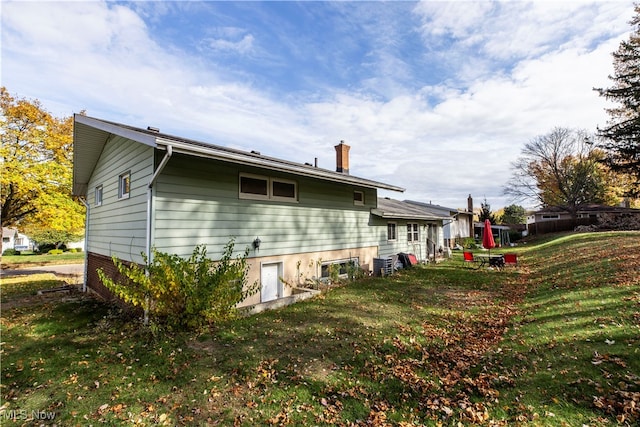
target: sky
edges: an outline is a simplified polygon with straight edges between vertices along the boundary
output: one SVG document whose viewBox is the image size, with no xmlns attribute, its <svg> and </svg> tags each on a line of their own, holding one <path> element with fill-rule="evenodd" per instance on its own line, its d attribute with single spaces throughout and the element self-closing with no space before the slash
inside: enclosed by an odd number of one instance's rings
<svg viewBox="0 0 640 427">
<path fill-rule="evenodd" d="M 592 88 L 611 86 L 612 54 L 630 35 L 633 1 L 459 1 L 393 2 L 334 1 L 330 2 L 164 1 L 107 2 L 101 1 L 1 1 L 1 28 L 0 83 L 15 97 L 40 100 L 45 109 L 60 118 L 84 111 L 90 116 L 143 128 L 153 125 L 165 133 L 302 163 L 318 161 L 319 168 L 336 169 L 334 145 L 342 141 L 350 145 L 350 174 L 406 188 L 405 192 L 380 191 L 378 196 L 421 201 L 454 208 L 466 208 L 469 194 L 478 208 L 485 200 L 494 211 L 513 203 L 533 209 L 531 201 L 512 200 L 502 194 L 513 172 L 511 167 L 526 143 L 560 126 L 594 132 L 608 123 L 607 104 Z"/>
</svg>

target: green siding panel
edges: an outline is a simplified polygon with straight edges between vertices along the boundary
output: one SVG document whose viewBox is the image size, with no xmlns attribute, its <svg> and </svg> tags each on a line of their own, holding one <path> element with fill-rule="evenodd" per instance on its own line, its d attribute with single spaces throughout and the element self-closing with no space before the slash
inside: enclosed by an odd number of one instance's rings
<svg viewBox="0 0 640 427">
<path fill-rule="evenodd" d="M 89 220 L 90 236 L 87 245 L 89 251 L 109 256 L 116 254 L 119 258 L 141 262 L 140 252 L 144 252 L 146 245 L 147 186 L 153 173 L 154 157 L 154 149 L 126 139 L 117 137 L 108 142 L 105 147 L 89 182 L 87 200 L 90 205 L 90 216 Z M 121 174 L 128 171 L 131 175 L 130 197 L 123 199 L 118 199 L 118 181 Z M 95 206 L 95 187 L 103 185 L 103 201 L 101 206 Z"/>
<path fill-rule="evenodd" d="M 274 173 L 254 168 L 236 166 L 210 160 L 187 158 L 176 154 L 169 162 L 157 181 L 154 203 L 154 245 L 161 250 L 171 250 L 182 255 L 188 255 L 196 244 L 206 244 L 212 253 L 226 244 L 231 237 L 235 238 L 237 250 L 242 250 L 258 236 L 262 242 L 258 255 L 265 256 L 372 246 L 377 245 L 378 239 L 372 228 L 368 226 L 371 208 L 376 205 L 353 206 L 353 190 L 364 191 L 366 202 L 376 201 L 376 190 L 357 188 L 341 184 Z M 240 172 L 287 179 L 296 181 L 298 185 L 298 201 L 293 203 L 270 201 L 240 199 L 238 189 Z"/>
</svg>

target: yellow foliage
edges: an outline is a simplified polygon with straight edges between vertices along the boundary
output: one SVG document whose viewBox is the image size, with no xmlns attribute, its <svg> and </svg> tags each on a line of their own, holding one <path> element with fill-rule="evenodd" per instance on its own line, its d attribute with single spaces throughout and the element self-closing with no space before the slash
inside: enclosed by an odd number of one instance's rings
<svg viewBox="0 0 640 427">
<path fill-rule="evenodd" d="M 15 99 L 3 86 L 0 91 L 1 120 L 0 125 L 2 172 L 0 176 L 1 200 L 3 225 L 8 226 L 18 225 L 24 230 L 45 229 L 75 233 L 81 232 L 84 226 L 84 208 L 80 202 L 72 198 L 73 118 L 69 117 L 60 119 L 54 117 L 43 108 L 38 100 Z"/>
</svg>

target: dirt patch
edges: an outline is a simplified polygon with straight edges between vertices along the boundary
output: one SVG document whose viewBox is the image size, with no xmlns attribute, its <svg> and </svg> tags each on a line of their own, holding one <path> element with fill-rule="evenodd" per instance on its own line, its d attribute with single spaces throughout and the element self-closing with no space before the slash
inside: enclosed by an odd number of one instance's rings
<svg viewBox="0 0 640 427">
<path fill-rule="evenodd" d="M 58 289 L 57 288 L 49 289 L 43 289 L 44 292 L 38 294 L 19 296 L 6 301 L 2 301 L 0 308 L 2 311 L 16 308 L 40 305 L 53 302 L 63 302 L 76 301 L 86 297 L 86 294 L 80 292 L 77 288 L 68 286 L 63 286 Z"/>
</svg>

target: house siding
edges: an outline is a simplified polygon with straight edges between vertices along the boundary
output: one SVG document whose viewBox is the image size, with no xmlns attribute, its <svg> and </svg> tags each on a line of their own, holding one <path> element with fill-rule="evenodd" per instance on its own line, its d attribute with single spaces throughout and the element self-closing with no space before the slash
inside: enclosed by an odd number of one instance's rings
<svg viewBox="0 0 640 427">
<path fill-rule="evenodd" d="M 185 257 L 191 253 L 195 245 L 205 244 L 214 258 L 231 238 L 235 238 L 236 249 L 241 252 L 258 236 L 262 243 L 259 251 L 251 251 L 250 257 L 261 257 L 359 248 L 377 245 L 377 239 L 368 225 L 370 209 L 375 206 L 376 194 L 375 190 L 352 187 L 337 183 L 329 183 L 305 177 L 300 177 L 210 160 L 174 155 L 157 180 L 154 215 L 154 246 L 160 250 L 173 252 Z M 297 181 L 298 202 L 266 201 L 239 199 L 239 176 L 241 172 Z M 353 206 L 353 190 L 365 191 L 365 206 Z"/>
<path fill-rule="evenodd" d="M 141 255 L 146 246 L 147 186 L 154 171 L 154 149 L 150 147 L 119 137 L 115 137 L 105 145 L 88 185 L 87 200 L 90 206 L 89 227 L 90 231 L 86 251 L 109 257 L 114 255 L 119 258 L 139 263 L 143 261 Z M 118 199 L 119 183 L 119 175 L 128 171 L 131 175 L 129 198 Z M 101 206 L 96 206 L 94 197 L 95 189 L 100 184 L 103 188 L 103 197 Z"/>
<path fill-rule="evenodd" d="M 378 241 L 380 256 L 385 257 L 397 254 L 402 252 L 415 254 L 420 261 L 425 261 L 429 254 L 433 257 L 433 247 L 430 254 L 427 246 L 427 238 L 432 239 L 434 234 L 437 234 L 435 242 L 436 244 L 436 249 L 443 245 L 443 233 L 441 224 L 428 222 L 417 220 L 393 219 L 380 218 L 374 217 L 371 224 L 376 231 Z M 419 241 L 415 241 L 409 242 L 407 238 L 407 223 L 419 224 Z M 387 240 L 387 223 L 396 223 L 397 240 Z"/>
</svg>

